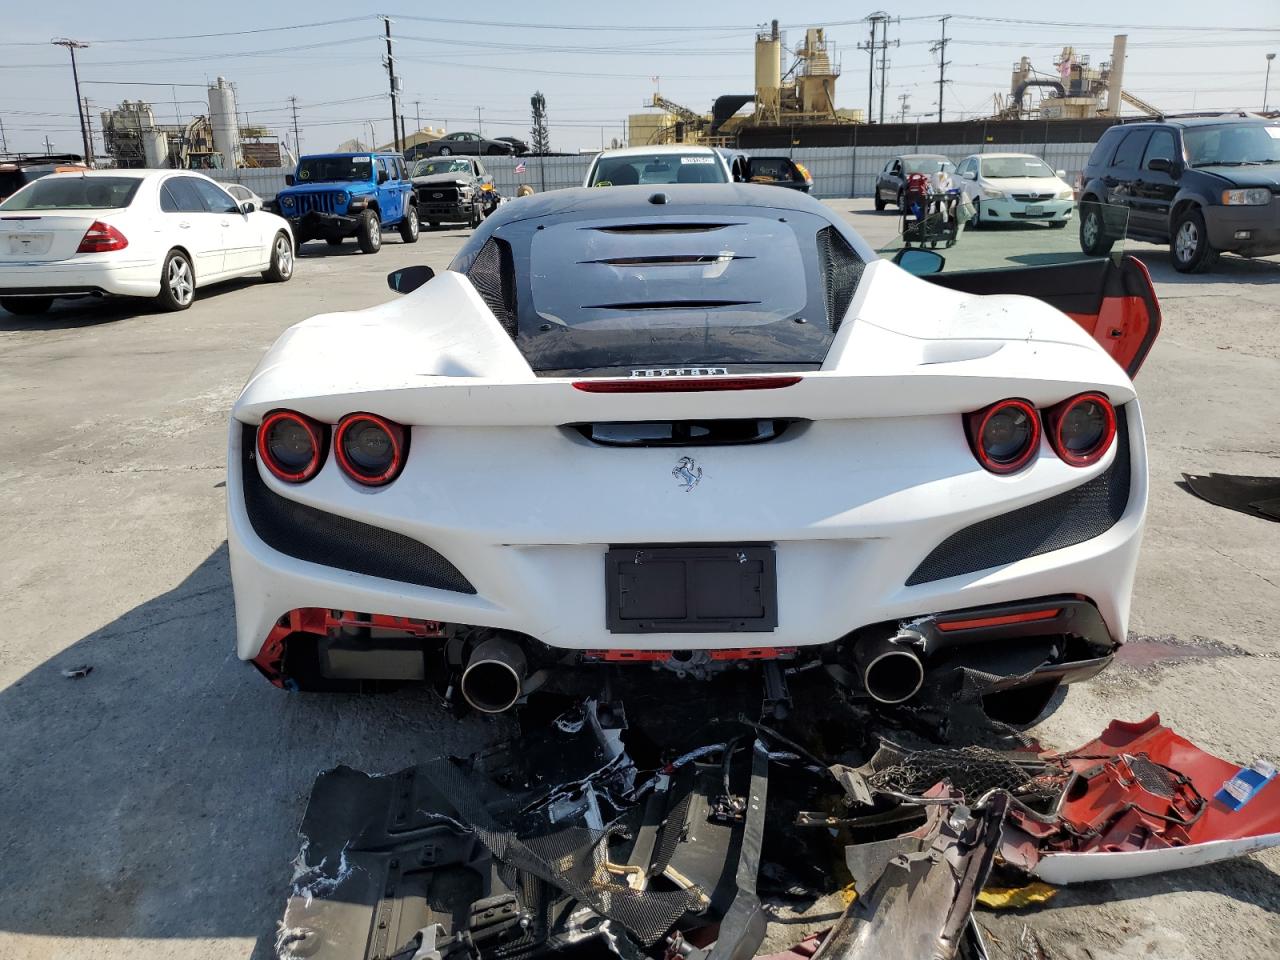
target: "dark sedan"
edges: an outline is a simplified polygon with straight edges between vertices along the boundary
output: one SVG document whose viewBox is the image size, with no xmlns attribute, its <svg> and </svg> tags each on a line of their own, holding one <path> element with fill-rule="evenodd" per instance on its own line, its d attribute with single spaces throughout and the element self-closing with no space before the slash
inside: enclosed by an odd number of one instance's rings
<svg viewBox="0 0 1280 960">
<path fill-rule="evenodd" d="M 929 154 L 906 154 L 891 158 L 877 176 L 874 198 L 876 210 L 883 211 L 890 202 L 902 208 L 907 176 L 916 172 L 932 176 L 941 169 L 954 175 L 955 167 L 946 156 Z"/>
<path fill-rule="evenodd" d="M 510 143 L 502 140 L 487 139 L 474 132 L 458 132 L 447 135 L 427 144 L 420 152 L 431 156 L 448 155 L 480 156 L 485 155 L 514 155 L 517 149 Z"/>
</svg>

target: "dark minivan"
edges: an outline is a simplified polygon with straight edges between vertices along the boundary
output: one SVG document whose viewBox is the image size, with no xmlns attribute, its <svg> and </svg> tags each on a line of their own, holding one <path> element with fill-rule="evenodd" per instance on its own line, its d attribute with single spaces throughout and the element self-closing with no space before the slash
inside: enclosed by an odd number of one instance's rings
<svg viewBox="0 0 1280 960">
<path fill-rule="evenodd" d="M 1155 122 L 1127 123 L 1109 128 L 1095 147 L 1080 180 L 1080 239 L 1082 251 L 1093 256 L 1106 253 L 1122 233 L 1135 239 L 1171 245 L 1173 265 L 1183 273 L 1207 269 L 1222 251 L 1253 257 L 1280 253 L 1280 122 L 1240 112 L 1210 117 L 1168 118 Z M 1126 216 L 1108 216 L 1110 210 L 1123 211 Z"/>
</svg>

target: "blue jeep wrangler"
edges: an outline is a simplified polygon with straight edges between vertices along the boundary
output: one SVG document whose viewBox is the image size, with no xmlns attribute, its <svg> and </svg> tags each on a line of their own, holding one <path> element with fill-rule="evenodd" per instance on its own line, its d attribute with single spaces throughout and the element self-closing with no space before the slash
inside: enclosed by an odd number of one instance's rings
<svg viewBox="0 0 1280 960">
<path fill-rule="evenodd" d="M 339 246 L 345 238 L 356 236 L 362 253 L 376 253 L 381 247 L 381 230 L 396 227 L 404 243 L 415 243 L 420 232 L 413 186 L 402 157 L 395 154 L 343 154 L 306 155 L 300 159 L 295 174 L 286 176 L 286 189 L 278 193 L 273 204 L 276 211 L 291 222 L 297 246 L 311 239 L 323 239 L 330 245 Z"/>
</svg>

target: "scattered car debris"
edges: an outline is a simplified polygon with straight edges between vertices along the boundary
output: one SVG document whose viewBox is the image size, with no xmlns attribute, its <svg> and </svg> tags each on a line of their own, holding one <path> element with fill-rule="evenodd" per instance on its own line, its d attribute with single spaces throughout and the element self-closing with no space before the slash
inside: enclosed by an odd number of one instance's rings
<svg viewBox="0 0 1280 960">
<path fill-rule="evenodd" d="M 79 679 L 87 676 L 93 671 L 93 666 L 89 665 L 82 665 L 72 668 L 68 668 L 61 670 L 61 675 L 66 678 L 73 679 Z"/>
<path fill-rule="evenodd" d="M 1125 877 L 1205 863 L 1280 843 L 1280 780 L 1267 760 L 1242 767 L 1202 752 L 1151 717 L 1139 723 L 1112 722 L 1096 740 L 1068 753 L 1049 752 L 997 725 L 987 727 L 987 741 L 959 747 L 923 740 L 891 713 L 846 713 L 840 723 L 798 690 L 794 702 L 808 706 L 803 721 L 761 688 L 753 698 L 762 720 L 753 721 L 725 690 L 711 684 L 705 722 L 692 729 L 683 710 L 662 707 L 657 691 L 636 691 L 631 718 L 615 688 L 580 700 L 544 693 L 517 715 L 523 732 L 469 758 L 444 757 L 388 775 L 369 775 L 342 766 L 319 775 L 302 824 L 303 842 L 277 944 L 279 957 L 336 960 L 517 960 L 568 952 L 633 960 L 866 960 L 984 960 L 988 952 L 973 914 L 975 903 L 1016 908 L 1049 900 L 1058 884 Z M 842 896 L 846 904 L 830 929 L 801 936 L 789 950 L 761 951 L 765 941 L 785 944 L 781 905 L 829 904 Z M 1044 955 L 1030 928 L 1018 947 L 1028 956 Z M 997 887 L 981 894 L 994 868 L 1001 872 Z"/>
<path fill-rule="evenodd" d="M 1212 473 L 1207 475 L 1183 474 L 1185 485 L 1193 493 L 1209 503 L 1249 515 L 1280 522 L 1280 478 L 1271 477 L 1242 476 Z"/>
<path fill-rule="evenodd" d="M 997 887 L 989 885 L 977 896 L 977 903 L 990 909 L 1021 909 L 1046 902 L 1056 895 L 1058 889 L 1042 881 L 1035 881 L 1024 886 L 1014 887 Z"/>
</svg>

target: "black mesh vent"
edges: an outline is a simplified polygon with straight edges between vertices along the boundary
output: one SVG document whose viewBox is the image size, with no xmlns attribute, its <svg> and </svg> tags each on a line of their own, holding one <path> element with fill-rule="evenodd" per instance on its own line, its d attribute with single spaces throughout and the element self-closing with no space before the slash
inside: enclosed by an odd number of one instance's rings
<svg viewBox="0 0 1280 960">
<path fill-rule="evenodd" d="M 517 332 L 517 313 L 514 280 L 514 263 L 510 244 L 492 236 L 479 251 L 466 275 L 481 297 L 513 339 Z"/>
<path fill-rule="evenodd" d="M 1082 485 L 1046 500 L 976 523 L 948 537 L 931 552 L 905 582 L 910 586 L 995 567 L 1077 544 L 1101 535 L 1121 518 L 1129 502 L 1131 474 L 1126 408 L 1117 409 L 1116 457 L 1107 471 Z"/>
<path fill-rule="evenodd" d="M 822 272 L 829 322 L 833 332 L 838 329 L 851 301 L 865 266 L 866 265 L 835 228 L 827 227 L 818 231 L 817 240 L 820 268 Z"/>
<path fill-rule="evenodd" d="M 270 489 L 262 479 L 253 456 L 256 428 L 245 425 L 242 442 L 244 449 L 242 476 L 247 514 L 255 532 L 269 547 L 297 559 L 384 579 L 474 595 L 475 589 L 449 561 L 426 545 L 401 534 L 313 508 L 281 496 Z"/>
</svg>

